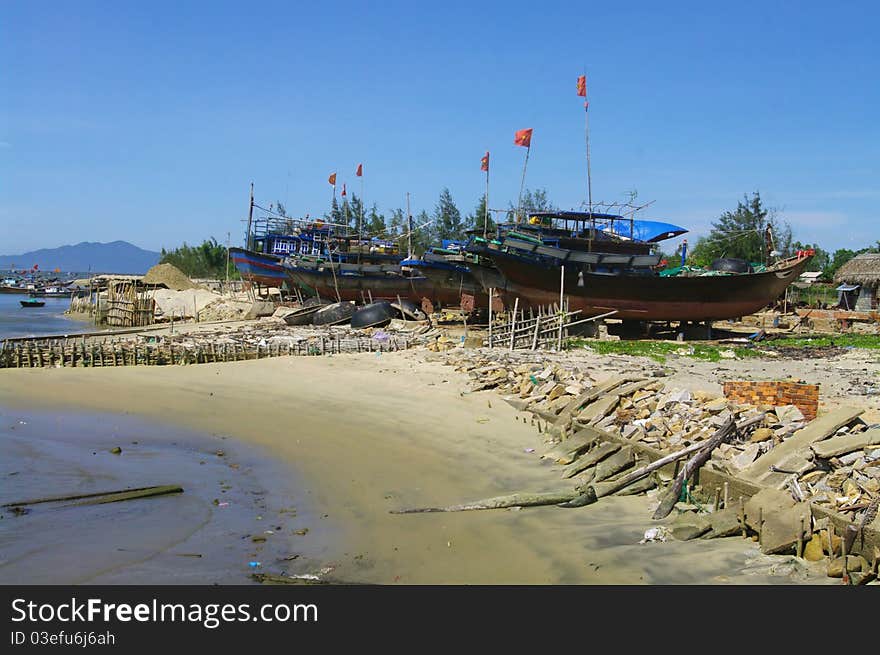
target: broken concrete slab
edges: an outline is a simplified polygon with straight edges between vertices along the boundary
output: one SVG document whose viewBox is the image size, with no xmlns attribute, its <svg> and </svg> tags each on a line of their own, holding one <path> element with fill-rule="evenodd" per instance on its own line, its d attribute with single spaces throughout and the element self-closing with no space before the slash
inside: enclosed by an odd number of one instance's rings
<svg viewBox="0 0 880 655">
<path fill-rule="evenodd" d="M 728 508 L 708 514 L 708 518 L 711 528 L 702 538 L 706 539 L 727 537 L 737 535 L 741 533 L 741 526 L 738 511 L 734 508 Z"/>
<path fill-rule="evenodd" d="M 604 480 L 619 472 L 632 466 L 635 462 L 634 449 L 630 446 L 626 446 L 597 465 L 594 480 L 597 482 Z"/>
<path fill-rule="evenodd" d="M 757 533 L 761 530 L 759 520 L 762 515 L 765 521 L 771 513 L 782 511 L 793 507 L 796 503 L 788 492 L 766 487 L 750 498 L 746 503 L 744 507 L 746 525 Z"/>
<path fill-rule="evenodd" d="M 780 423 L 789 423 L 802 421 L 806 418 L 798 407 L 794 405 L 785 405 L 783 406 L 778 406 L 774 407 L 774 413 L 777 417 Z"/>
<path fill-rule="evenodd" d="M 582 456 L 572 465 L 566 468 L 563 474 L 564 478 L 572 477 L 579 472 L 597 464 L 621 449 L 621 445 L 613 442 L 603 442 Z"/>
<path fill-rule="evenodd" d="M 589 449 L 596 441 L 598 437 L 594 433 L 585 431 L 580 431 L 562 442 L 546 453 L 541 456 L 542 459 L 550 459 L 555 462 L 561 464 L 569 464 L 575 460 L 579 455 Z"/>
<path fill-rule="evenodd" d="M 705 515 L 700 515 L 690 512 L 679 514 L 670 526 L 670 530 L 673 536 L 679 540 L 691 540 L 702 536 L 711 530 L 711 525 L 708 519 Z"/>
<path fill-rule="evenodd" d="M 790 437 L 760 457 L 748 468 L 741 472 L 740 476 L 748 480 L 764 484 L 767 477 L 777 475 L 770 468 L 787 458 L 809 448 L 813 443 L 821 440 L 836 432 L 841 427 L 849 423 L 864 412 L 864 409 L 849 407 L 841 407 L 815 419 Z"/>
<path fill-rule="evenodd" d="M 803 535 L 805 530 L 809 530 L 811 513 L 809 503 L 803 502 L 788 508 L 764 514 L 764 523 L 760 533 L 760 546 L 763 553 L 768 554 L 780 553 L 790 550 Z"/>
<path fill-rule="evenodd" d="M 880 444 L 880 429 L 875 428 L 863 432 L 834 437 L 813 443 L 811 446 L 812 451 L 818 456 L 826 459 L 875 445 Z"/>
<path fill-rule="evenodd" d="M 603 395 L 625 383 L 633 381 L 644 380 L 645 378 L 630 375 L 614 376 L 594 387 L 585 391 L 573 399 L 569 403 L 559 414 L 556 424 L 559 425 L 563 424 L 583 407 Z"/>
</svg>

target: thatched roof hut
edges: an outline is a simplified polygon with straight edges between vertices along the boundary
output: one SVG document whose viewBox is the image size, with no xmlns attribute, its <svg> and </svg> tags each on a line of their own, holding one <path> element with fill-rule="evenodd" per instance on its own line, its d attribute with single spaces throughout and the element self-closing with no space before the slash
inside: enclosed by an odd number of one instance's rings
<svg viewBox="0 0 880 655">
<path fill-rule="evenodd" d="M 837 270 L 834 276 L 834 282 L 839 284 L 843 283 L 856 284 L 869 288 L 876 288 L 880 283 L 880 253 L 864 253 L 858 255 L 846 263 Z"/>
</svg>

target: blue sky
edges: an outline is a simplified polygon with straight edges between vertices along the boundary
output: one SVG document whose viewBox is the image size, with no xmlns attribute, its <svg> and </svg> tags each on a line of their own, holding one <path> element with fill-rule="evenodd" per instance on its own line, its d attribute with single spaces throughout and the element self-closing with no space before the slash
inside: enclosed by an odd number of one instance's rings
<svg viewBox="0 0 880 655">
<path fill-rule="evenodd" d="M 464 212 L 470 212 L 485 188 L 479 160 L 487 149 L 492 153 L 490 207 L 516 202 L 525 150 L 512 144 L 516 129 L 534 128 L 526 187 L 544 187 L 558 207 L 575 208 L 586 198 L 584 111 L 575 91 L 576 77 L 586 69 L 590 104 L 593 199 L 620 202 L 634 189 L 640 202 L 654 202 L 641 216 L 689 227 L 691 243 L 720 214 L 755 189 L 793 226 L 795 237 L 830 249 L 865 246 L 880 239 L 876 224 L 880 190 L 880 89 L 877 3 L 532 2 L 232 3 L 4 2 L 0 24 L 0 254 L 85 241 L 127 240 L 151 250 L 209 238 L 242 243 L 250 181 L 261 204 L 282 200 L 291 214 L 322 214 L 333 195 L 326 176 L 333 171 L 356 192 L 355 165 L 364 162 L 365 198 L 384 211 L 403 206 L 410 191 L 414 211 L 433 208 L 444 185 Z"/>
</svg>

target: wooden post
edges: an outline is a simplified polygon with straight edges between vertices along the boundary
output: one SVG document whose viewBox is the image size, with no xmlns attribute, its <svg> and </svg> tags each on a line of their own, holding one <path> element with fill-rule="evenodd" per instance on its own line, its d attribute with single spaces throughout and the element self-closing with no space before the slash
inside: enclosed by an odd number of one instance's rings
<svg viewBox="0 0 880 655">
<path fill-rule="evenodd" d="M 488 347 L 491 348 L 493 347 L 493 333 L 492 335 L 493 312 L 492 308 L 494 293 L 494 287 L 489 289 L 489 293 L 488 320 L 489 323 L 488 328 Z"/>
<path fill-rule="evenodd" d="M 560 291 L 559 318 L 558 316 L 559 323 L 557 345 L 557 351 L 561 351 L 562 340 L 563 322 L 564 315 L 562 313 L 564 305 L 564 283 L 565 267 L 563 263 L 560 267 L 561 272 L 560 277 Z"/>
<path fill-rule="evenodd" d="M 510 324 L 510 337 L 509 350 L 513 351 L 514 349 L 516 319 L 518 308 L 519 299 L 518 296 L 515 300 L 514 310 L 513 311 L 512 320 Z"/>
<path fill-rule="evenodd" d="M 803 557 L 804 537 L 804 520 L 805 519 L 801 518 L 800 525 L 800 529 L 798 534 L 796 552 L 796 557 L 801 558 Z"/>
<path fill-rule="evenodd" d="M 541 322 L 541 318 L 540 313 L 535 322 L 535 328 L 531 348 L 532 351 L 536 350 L 540 328 Z"/>
</svg>

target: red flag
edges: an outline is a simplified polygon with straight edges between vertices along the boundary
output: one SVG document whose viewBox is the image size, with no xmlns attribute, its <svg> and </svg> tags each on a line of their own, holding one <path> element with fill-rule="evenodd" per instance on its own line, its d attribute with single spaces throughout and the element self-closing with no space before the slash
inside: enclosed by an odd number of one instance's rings
<svg viewBox="0 0 880 655">
<path fill-rule="evenodd" d="M 356 176 L 358 176 L 359 177 L 363 175 L 363 166 L 362 164 L 358 164 L 356 171 Z"/>
<path fill-rule="evenodd" d="M 516 132 L 514 142 L 517 145 L 529 148 L 530 146 L 530 142 L 533 130 L 532 128 L 526 128 L 528 129 L 523 129 Z"/>
<path fill-rule="evenodd" d="M 346 187 L 345 183 L 343 183 L 342 188 L 341 196 L 344 197 L 346 196 Z"/>
<path fill-rule="evenodd" d="M 335 186 L 336 184 L 336 174 L 335 172 L 329 175 L 328 181 L 331 185 Z"/>
<path fill-rule="evenodd" d="M 582 97 L 586 97 L 586 77 L 587 76 L 583 75 L 578 77 L 577 82 L 577 95 Z"/>
<path fill-rule="evenodd" d="M 481 160 L 481 171 L 489 172 L 489 163 L 490 155 L 488 150 Z"/>
</svg>

